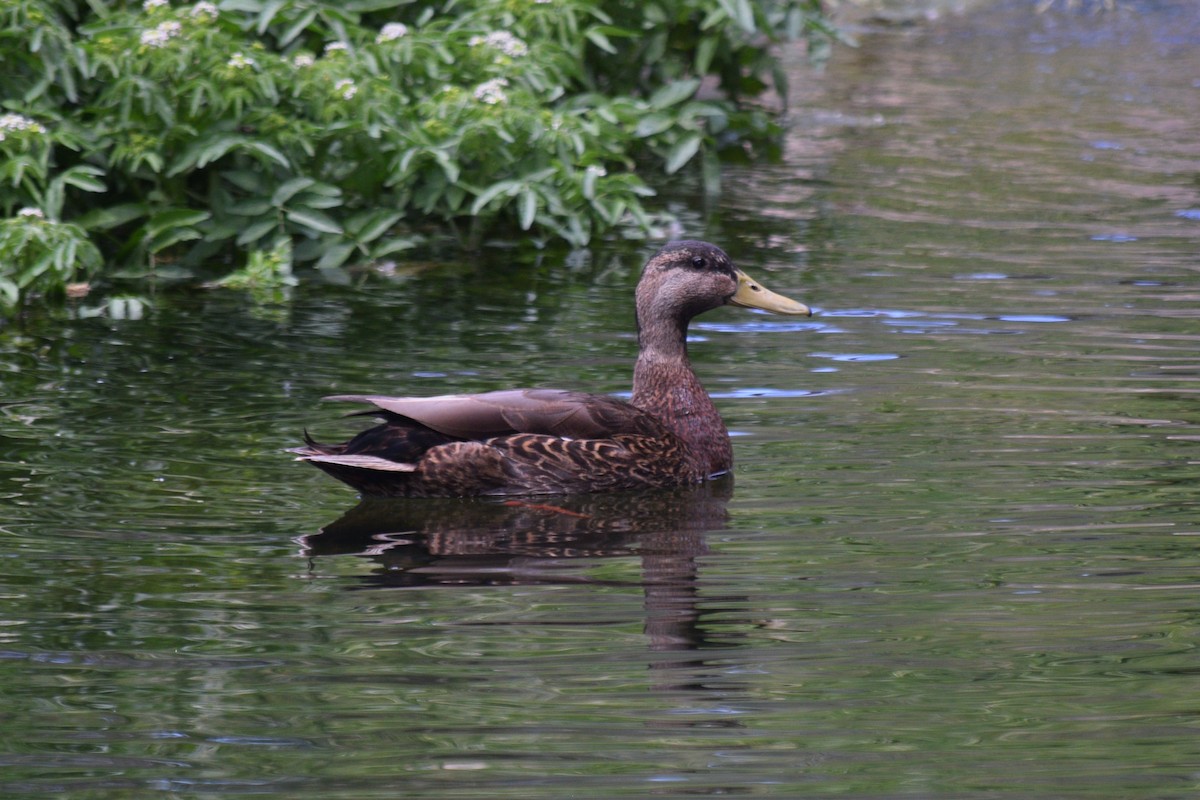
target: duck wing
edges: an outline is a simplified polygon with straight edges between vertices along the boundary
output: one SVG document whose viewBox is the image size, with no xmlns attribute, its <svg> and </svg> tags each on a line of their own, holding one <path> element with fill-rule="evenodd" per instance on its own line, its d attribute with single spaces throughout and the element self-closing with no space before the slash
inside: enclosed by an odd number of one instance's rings
<svg viewBox="0 0 1200 800">
<path fill-rule="evenodd" d="M 447 395 L 421 398 L 374 395 L 340 395 L 326 399 L 367 404 L 372 408 L 354 414 L 380 416 L 384 421 L 341 444 L 321 444 L 306 436 L 307 445 L 290 451 L 365 494 L 403 496 L 456 496 L 587 492 L 696 482 L 698 475 L 675 435 L 657 418 L 624 401 L 609 396 L 548 389 L 522 389 L 471 395 Z"/>
<path fill-rule="evenodd" d="M 656 435 L 663 430 L 658 420 L 626 402 L 609 396 L 553 389 L 515 389 L 476 394 L 446 395 L 427 397 L 393 397 L 378 395 L 341 395 L 324 398 L 332 401 L 365 403 L 375 407 L 361 414 L 382 414 L 385 418 L 400 417 L 454 439 L 479 441 L 517 433 L 537 434 L 568 439 L 602 439 L 621 434 Z"/>
</svg>

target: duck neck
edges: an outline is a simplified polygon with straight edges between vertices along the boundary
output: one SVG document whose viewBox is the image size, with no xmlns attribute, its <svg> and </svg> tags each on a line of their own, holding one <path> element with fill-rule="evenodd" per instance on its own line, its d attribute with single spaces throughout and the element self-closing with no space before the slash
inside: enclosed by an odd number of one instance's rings
<svg viewBox="0 0 1200 800">
<path fill-rule="evenodd" d="M 639 354 L 634 371 L 632 404 L 658 418 L 683 440 L 689 451 L 698 455 L 697 467 L 705 476 L 730 470 L 732 464 L 732 451 L 725 426 L 715 406 L 691 367 L 686 347 L 687 321 L 660 317 L 646 323 L 639 313 Z"/>
</svg>

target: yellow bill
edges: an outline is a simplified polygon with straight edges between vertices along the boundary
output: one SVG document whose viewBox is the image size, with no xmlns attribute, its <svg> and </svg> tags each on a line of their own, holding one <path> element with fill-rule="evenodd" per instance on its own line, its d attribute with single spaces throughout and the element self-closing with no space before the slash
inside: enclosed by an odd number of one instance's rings
<svg viewBox="0 0 1200 800">
<path fill-rule="evenodd" d="M 735 270 L 738 280 L 738 289 L 729 302 L 739 306 L 759 309 L 778 314 L 811 316 L 811 309 L 804 304 L 769 290 L 740 270 Z"/>
</svg>

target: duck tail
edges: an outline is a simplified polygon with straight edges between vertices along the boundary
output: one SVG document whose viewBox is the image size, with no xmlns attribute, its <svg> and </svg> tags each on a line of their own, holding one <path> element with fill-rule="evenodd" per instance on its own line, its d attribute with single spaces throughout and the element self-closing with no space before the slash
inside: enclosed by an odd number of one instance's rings
<svg viewBox="0 0 1200 800">
<path fill-rule="evenodd" d="M 344 450 L 344 445 L 333 445 L 323 444 L 315 440 L 305 428 L 303 435 L 305 445 L 301 447 L 289 448 L 285 451 L 303 457 L 307 457 L 338 454 Z"/>
</svg>

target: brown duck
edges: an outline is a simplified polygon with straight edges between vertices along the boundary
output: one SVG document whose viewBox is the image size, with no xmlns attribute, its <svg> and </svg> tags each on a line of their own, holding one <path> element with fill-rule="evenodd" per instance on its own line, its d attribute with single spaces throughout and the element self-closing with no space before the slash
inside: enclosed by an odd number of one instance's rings
<svg viewBox="0 0 1200 800">
<path fill-rule="evenodd" d="M 732 466 L 732 449 L 724 422 L 689 364 L 686 342 L 688 324 L 697 314 L 730 304 L 790 315 L 811 315 L 807 306 L 769 291 L 734 266 L 725 251 L 701 241 L 680 241 L 667 244 L 647 262 L 636 291 L 639 354 L 634 368 L 633 391 L 629 402 L 602 395 L 551 389 L 514 389 L 477 394 L 424 397 L 345 395 L 326 399 L 370 404 L 382 423 L 341 444 L 319 444 L 306 435 L 306 445 L 290 451 L 366 495 L 424 497 L 582 493 L 695 484 L 728 472 Z"/>
</svg>

